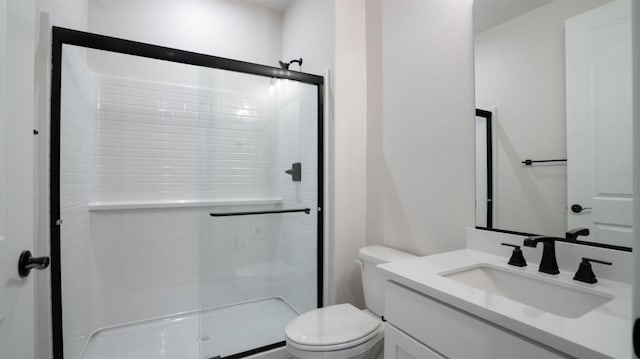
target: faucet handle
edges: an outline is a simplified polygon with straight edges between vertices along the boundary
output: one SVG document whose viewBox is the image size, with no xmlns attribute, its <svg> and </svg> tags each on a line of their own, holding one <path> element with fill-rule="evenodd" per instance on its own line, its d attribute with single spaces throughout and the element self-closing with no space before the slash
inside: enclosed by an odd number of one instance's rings
<svg viewBox="0 0 640 359">
<path fill-rule="evenodd" d="M 590 232 L 588 228 L 579 227 L 570 230 L 566 232 L 566 237 L 564 237 L 568 240 L 574 241 L 576 240 L 578 236 L 589 236 Z"/>
<path fill-rule="evenodd" d="M 511 265 L 519 267 L 523 267 L 527 266 L 527 264 L 519 245 L 517 245 L 506 243 L 501 243 L 501 245 L 512 247 L 514 248 L 512 252 L 511 258 L 509 260 L 508 264 Z"/>
<path fill-rule="evenodd" d="M 612 262 L 604 261 L 590 258 L 582 257 L 582 260 L 576 273 L 573 279 L 579 281 L 587 283 L 592 284 L 596 283 L 597 281 L 596 277 L 592 269 L 591 262 L 603 264 L 608 265 L 612 265 Z"/>
</svg>

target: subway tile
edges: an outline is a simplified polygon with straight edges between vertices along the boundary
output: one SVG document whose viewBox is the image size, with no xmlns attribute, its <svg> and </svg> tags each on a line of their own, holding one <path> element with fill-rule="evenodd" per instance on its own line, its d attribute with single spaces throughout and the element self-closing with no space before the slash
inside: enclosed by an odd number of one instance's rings
<svg viewBox="0 0 640 359">
<path fill-rule="evenodd" d="M 182 118 L 191 119 L 196 119 L 197 117 L 197 112 L 193 111 L 177 110 L 173 110 L 173 116 Z"/>
<path fill-rule="evenodd" d="M 177 101 L 164 99 L 161 101 L 161 105 L 160 107 L 168 109 L 181 110 L 185 110 L 186 106 L 184 103 Z"/>
<path fill-rule="evenodd" d="M 185 104 L 195 104 L 199 101 L 197 101 L 198 97 L 197 96 L 179 93 L 173 93 L 171 97 L 174 101 L 180 102 Z"/>
<path fill-rule="evenodd" d="M 124 96 L 133 97 L 146 97 L 149 95 L 150 91 L 144 89 L 133 87 L 122 87 L 119 89 L 119 93 Z"/>
</svg>

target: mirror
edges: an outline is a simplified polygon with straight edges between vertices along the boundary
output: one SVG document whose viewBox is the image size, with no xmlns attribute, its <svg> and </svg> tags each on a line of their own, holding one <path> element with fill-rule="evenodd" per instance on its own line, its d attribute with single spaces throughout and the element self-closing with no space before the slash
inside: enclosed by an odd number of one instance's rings
<svg viewBox="0 0 640 359">
<path fill-rule="evenodd" d="M 630 0 L 474 0 L 475 88 L 476 104 L 476 226 L 480 228 L 564 237 L 567 230 L 580 227 L 588 228 L 591 234 L 577 239 L 603 245 L 632 247 L 632 109 Z"/>
</svg>

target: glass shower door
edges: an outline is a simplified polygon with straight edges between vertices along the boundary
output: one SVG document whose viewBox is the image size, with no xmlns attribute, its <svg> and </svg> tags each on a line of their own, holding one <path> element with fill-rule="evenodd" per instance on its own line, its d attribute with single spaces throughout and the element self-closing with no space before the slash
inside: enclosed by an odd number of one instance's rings
<svg viewBox="0 0 640 359">
<path fill-rule="evenodd" d="M 201 141 L 200 190 L 201 200 L 209 205 L 201 215 L 199 226 L 199 299 L 202 310 L 199 341 L 201 358 L 226 357 L 282 345 L 286 324 L 300 314 L 317 307 L 319 303 L 318 258 L 319 244 L 318 217 L 318 87 L 295 81 L 205 69 L 200 74 L 202 83 L 212 91 L 211 110 L 214 115 L 209 118 L 206 132 Z M 234 83 L 234 91 L 229 91 L 217 84 Z"/>
<path fill-rule="evenodd" d="M 322 77 L 70 30 L 55 28 L 53 38 L 51 190 L 52 237 L 52 294 L 54 358 L 194 358 L 236 357 L 283 345 L 285 325 L 298 314 L 320 306 L 322 294 L 321 179 Z"/>
</svg>

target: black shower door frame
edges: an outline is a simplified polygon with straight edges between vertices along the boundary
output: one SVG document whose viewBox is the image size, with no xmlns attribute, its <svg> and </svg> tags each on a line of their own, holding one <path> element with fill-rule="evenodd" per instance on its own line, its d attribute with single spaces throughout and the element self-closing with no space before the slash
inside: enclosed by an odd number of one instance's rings
<svg viewBox="0 0 640 359">
<path fill-rule="evenodd" d="M 486 204 L 487 208 L 486 225 L 479 227 L 493 228 L 493 163 L 492 116 L 493 115 L 491 111 L 480 109 L 475 109 L 475 116 L 484 118 L 486 122 L 485 130 L 486 134 L 486 143 L 485 143 L 487 151 L 486 157 L 487 175 L 487 187 L 486 189 L 487 193 Z"/>
<path fill-rule="evenodd" d="M 50 244 L 53 359 L 63 359 L 63 329 L 60 229 L 61 220 L 60 199 L 60 158 L 62 49 L 65 44 L 106 51 L 204 67 L 274 78 L 292 80 L 316 86 L 318 106 L 317 140 L 318 144 L 317 153 L 318 158 L 317 179 L 317 308 L 323 307 L 323 249 L 324 161 L 323 155 L 324 141 L 324 78 L 321 76 L 220 57 L 101 35 L 58 27 L 52 27 L 52 36 L 51 121 L 50 156 Z M 239 358 L 280 347 L 286 345 L 284 341 L 232 355 L 225 358 Z"/>
</svg>

